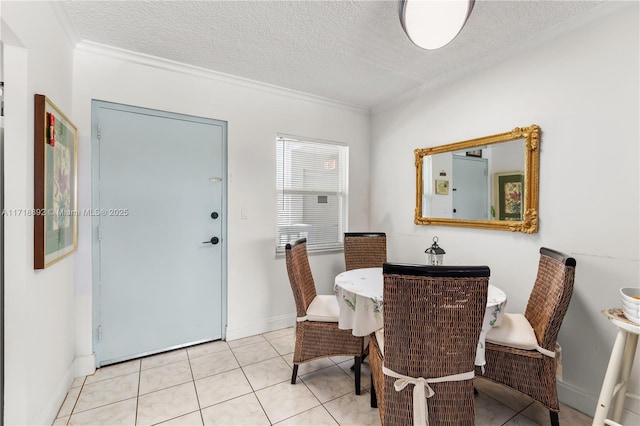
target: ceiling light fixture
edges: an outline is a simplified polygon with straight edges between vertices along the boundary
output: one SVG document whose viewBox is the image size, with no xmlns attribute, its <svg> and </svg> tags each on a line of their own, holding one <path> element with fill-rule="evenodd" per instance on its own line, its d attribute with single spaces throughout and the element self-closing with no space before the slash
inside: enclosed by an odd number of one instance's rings
<svg viewBox="0 0 640 426">
<path fill-rule="evenodd" d="M 465 24 L 473 8 L 474 0 L 399 0 L 399 16 L 404 31 L 412 42 L 419 47 L 430 50 L 437 49 L 446 45 L 456 37 Z"/>
</svg>

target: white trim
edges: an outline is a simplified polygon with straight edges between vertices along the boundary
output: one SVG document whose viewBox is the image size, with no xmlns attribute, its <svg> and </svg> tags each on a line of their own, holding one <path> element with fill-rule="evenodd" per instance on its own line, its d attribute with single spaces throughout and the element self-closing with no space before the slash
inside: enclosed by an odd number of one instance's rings
<svg viewBox="0 0 640 426">
<path fill-rule="evenodd" d="M 591 417 L 593 417 L 597 403 L 597 395 L 595 396 L 586 394 L 583 390 L 565 382 L 561 382 L 557 381 L 558 396 L 559 402 L 566 405 Z"/>
<path fill-rule="evenodd" d="M 95 356 L 93 354 L 85 356 L 76 357 L 67 370 L 55 392 L 52 396 L 44 411 L 41 413 L 40 418 L 36 419 L 33 424 L 53 424 L 61 407 L 64 402 L 67 395 L 75 378 L 93 374 L 95 371 Z"/>
<path fill-rule="evenodd" d="M 31 424 L 46 425 L 52 425 L 62 405 L 73 382 L 74 377 L 73 373 L 74 369 L 72 364 L 67 370 L 63 378 L 45 408 L 41 413 L 40 417 L 36 419 L 32 419 Z"/>
<path fill-rule="evenodd" d="M 89 355 L 81 356 L 75 358 L 72 366 L 72 370 L 74 374 L 74 378 L 79 377 L 90 375 L 94 374 L 96 369 L 95 352 Z"/>
<path fill-rule="evenodd" d="M 559 402 L 566 405 L 591 417 L 593 417 L 598 401 L 598 396 L 588 395 L 583 390 L 565 382 L 558 381 L 557 384 Z M 624 425 L 640 424 L 640 414 L 625 408 L 622 415 L 622 420 Z M 629 403 L 625 401 L 626 405 Z"/>
<path fill-rule="evenodd" d="M 82 40 L 76 47 L 77 51 L 92 53 L 114 58 L 132 63 L 161 69 L 243 87 L 320 104 L 363 114 L 369 115 L 369 109 L 310 94 L 270 84 L 211 70 L 204 68 L 150 55 L 135 52 L 86 40 Z"/>
<path fill-rule="evenodd" d="M 236 340 L 241 338 L 253 336 L 268 332 L 282 329 L 292 327 L 296 324 L 296 314 L 294 313 L 272 317 L 265 321 L 261 320 L 260 321 L 241 325 L 236 327 L 232 327 L 228 326 L 226 332 L 226 340 L 229 341 Z"/>
<path fill-rule="evenodd" d="M 344 142 L 326 139 L 316 138 L 303 136 L 284 133 L 277 133 L 277 138 L 287 139 L 299 142 L 311 142 L 325 144 L 335 145 L 340 146 L 344 146 L 348 147 L 350 145 Z"/>
<path fill-rule="evenodd" d="M 558 398 L 560 403 L 564 404 L 586 414 L 591 417 L 593 417 L 597 403 L 597 395 L 595 396 L 586 394 L 583 390 L 565 382 L 557 381 Z"/>
</svg>

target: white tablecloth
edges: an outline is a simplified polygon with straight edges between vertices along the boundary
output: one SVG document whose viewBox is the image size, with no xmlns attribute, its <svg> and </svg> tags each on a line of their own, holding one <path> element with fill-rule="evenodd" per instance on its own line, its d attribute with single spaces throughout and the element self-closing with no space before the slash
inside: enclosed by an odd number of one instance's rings
<svg viewBox="0 0 640 426">
<path fill-rule="evenodd" d="M 365 336 L 383 327 L 383 281 L 382 268 L 365 268 L 342 272 L 336 276 L 334 290 L 340 306 L 339 329 L 351 329 L 354 336 Z M 502 320 L 502 316 L 507 300 L 506 294 L 502 290 L 489 284 L 487 304 L 477 350 L 475 364 L 480 367 L 485 365 L 484 351 L 486 334 L 491 327 L 499 326 Z"/>
</svg>

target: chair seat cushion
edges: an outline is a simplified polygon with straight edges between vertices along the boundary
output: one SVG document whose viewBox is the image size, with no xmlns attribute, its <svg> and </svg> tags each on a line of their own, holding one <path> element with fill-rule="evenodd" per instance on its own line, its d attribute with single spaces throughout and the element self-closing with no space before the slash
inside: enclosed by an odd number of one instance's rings
<svg viewBox="0 0 640 426">
<path fill-rule="evenodd" d="M 339 305 L 335 295 L 316 295 L 308 307 L 306 318 L 308 321 L 329 322 L 338 322 L 339 318 Z"/>
<path fill-rule="evenodd" d="M 488 332 L 486 336 L 486 342 L 493 343 L 499 345 L 512 347 L 525 350 L 536 350 L 539 346 L 533 329 L 529 322 L 523 314 L 514 314 L 504 313 L 502 323 L 499 327 L 492 327 Z"/>
</svg>

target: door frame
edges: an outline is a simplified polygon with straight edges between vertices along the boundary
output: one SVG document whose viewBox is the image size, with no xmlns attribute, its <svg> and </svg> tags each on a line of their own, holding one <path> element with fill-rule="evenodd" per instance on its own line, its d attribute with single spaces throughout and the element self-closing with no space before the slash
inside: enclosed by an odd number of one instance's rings
<svg viewBox="0 0 640 426">
<path fill-rule="evenodd" d="M 227 256 L 228 252 L 227 238 L 228 216 L 228 148 L 228 125 L 227 121 L 192 115 L 171 112 L 100 100 L 92 99 L 91 104 L 91 212 L 99 208 L 100 182 L 100 153 L 98 119 L 98 113 L 101 108 L 107 108 L 138 113 L 146 113 L 154 116 L 174 119 L 181 118 L 219 124 L 222 128 L 222 152 L 221 167 L 222 187 L 221 216 L 221 305 L 221 329 L 222 340 L 226 340 L 226 335 L 228 320 Z M 101 323 L 100 300 L 100 248 L 98 236 L 99 217 L 92 214 L 91 223 L 92 273 L 92 348 L 95 355 L 99 339 L 99 332 L 98 328 Z M 190 342 L 183 345 L 179 345 L 148 353 L 140 354 L 140 356 L 144 356 L 188 346 L 199 342 Z M 97 356 L 95 358 L 96 368 L 100 367 Z"/>
</svg>

